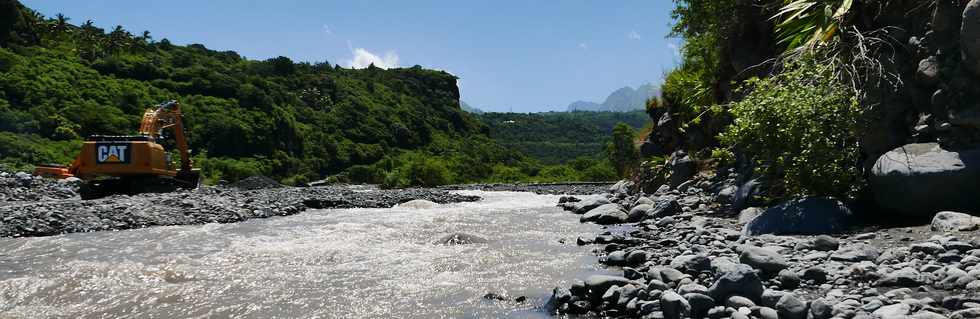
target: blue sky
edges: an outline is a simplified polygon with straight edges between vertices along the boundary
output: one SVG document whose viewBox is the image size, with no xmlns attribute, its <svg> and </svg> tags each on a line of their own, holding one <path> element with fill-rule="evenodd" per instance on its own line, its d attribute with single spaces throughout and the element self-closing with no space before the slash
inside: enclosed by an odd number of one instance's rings
<svg viewBox="0 0 980 319">
<path fill-rule="evenodd" d="M 429 68 L 445 70 L 459 77 L 462 100 L 485 110 L 527 112 L 562 110 L 575 99 L 600 102 L 615 89 L 628 85 L 634 87 L 647 82 L 659 83 L 664 73 L 680 60 L 676 55 L 677 40 L 664 38 L 669 29 L 672 0 L 624 1 L 407 1 L 325 1 L 179 0 L 159 1 L 109 0 L 21 0 L 24 4 L 48 16 L 63 12 L 76 25 L 90 19 L 98 26 L 108 28 L 121 25 L 135 34 L 148 29 L 156 40 L 166 38 L 177 44 L 200 43 L 217 50 L 233 50 L 251 59 L 263 59 L 283 55 L 298 61 L 327 61 L 345 66 L 358 66 L 373 62 L 379 65 L 410 67 L 417 64 Z"/>
</svg>

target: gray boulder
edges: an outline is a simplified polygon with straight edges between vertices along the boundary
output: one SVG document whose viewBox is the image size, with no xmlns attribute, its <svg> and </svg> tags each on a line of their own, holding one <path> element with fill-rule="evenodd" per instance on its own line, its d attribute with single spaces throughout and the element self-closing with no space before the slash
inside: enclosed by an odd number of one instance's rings
<svg viewBox="0 0 980 319">
<path fill-rule="evenodd" d="M 720 274 L 714 284 L 709 289 L 707 294 L 715 300 L 725 300 L 732 295 L 736 295 L 748 298 L 756 302 L 761 301 L 762 294 L 765 289 L 761 280 L 753 268 L 744 264 L 736 264 L 732 269 L 727 272 Z"/>
<path fill-rule="evenodd" d="M 965 7 L 962 18 L 962 22 L 960 32 L 960 44 L 964 61 L 967 66 L 973 70 L 974 74 L 980 76 L 980 0 L 971 0 Z"/>
<path fill-rule="evenodd" d="M 745 264 L 768 273 L 776 273 L 788 267 L 788 263 L 786 259 L 777 252 L 766 248 L 746 245 L 748 246 L 742 246 L 739 261 L 743 264 Z"/>
<path fill-rule="evenodd" d="M 669 180 L 669 185 L 673 188 L 675 188 L 684 182 L 692 178 L 697 172 L 696 162 L 692 159 L 683 151 L 677 151 L 673 154 L 669 164 L 671 168 Z"/>
<path fill-rule="evenodd" d="M 940 67 L 938 62 L 935 56 L 930 56 L 920 61 L 918 65 L 917 76 L 920 82 L 927 85 L 935 85 L 939 80 L 939 73 Z"/>
<path fill-rule="evenodd" d="M 855 243 L 842 247 L 831 255 L 831 260 L 850 262 L 872 261 L 876 261 L 880 254 L 880 251 L 875 247 L 867 244 L 859 243 Z"/>
<path fill-rule="evenodd" d="M 944 211 L 936 214 L 933 218 L 931 224 L 932 231 L 948 232 L 977 230 L 980 226 L 980 218 L 972 216 L 967 214 L 948 211 Z"/>
<path fill-rule="evenodd" d="M 691 307 L 687 300 L 680 295 L 672 291 L 668 290 L 663 293 L 660 299 L 661 307 L 665 319 L 681 319 L 689 313 L 691 309 Z"/>
<path fill-rule="evenodd" d="M 601 196 L 592 196 L 592 197 L 584 199 L 578 202 L 574 202 L 564 203 L 564 208 L 577 214 L 583 214 L 596 208 L 603 205 L 612 203 L 606 198 Z"/>
<path fill-rule="evenodd" d="M 637 205 L 630 210 L 628 214 L 628 222 L 638 222 L 649 218 L 651 212 L 654 208 L 654 206 L 649 204 L 641 204 Z"/>
<path fill-rule="evenodd" d="M 753 236 L 765 234 L 794 234 L 811 235 L 837 233 L 847 230 L 854 223 L 854 216 L 850 209 L 841 201 L 833 198 L 825 197 L 812 197 L 803 199 L 791 200 L 770 208 L 749 222 L 743 230 L 746 235 Z"/>
<path fill-rule="evenodd" d="M 634 282 L 624 277 L 605 275 L 591 275 L 585 279 L 585 287 L 591 296 L 596 297 L 601 297 L 611 286 L 624 286 L 628 284 L 633 284 Z"/>
<path fill-rule="evenodd" d="M 738 224 L 743 225 L 747 224 L 760 215 L 766 211 L 762 208 L 756 207 L 750 207 L 741 210 L 738 216 Z"/>
<path fill-rule="evenodd" d="M 942 149 L 936 143 L 907 144 L 888 152 L 878 158 L 871 171 L 870 184 L 876 203 L 883 209 L 904 215 L 926 217 L 940 211 L 977 211 L 980 206 L 980 197 L 976 196 L 980 188 L 980 150 L 951 151 Z"/>
<path fill-rule="evenodd" d="M 628 217 L 627 213 L 623 210 L 621 206 L 617 204 L 606 204 L 595 208 L 587 212 L 580 217 L 580 222 L 584 223 L 587 222 L 591 222 L 602 225 L 623 223 L 627 221 Z"/>
<path fill-rule="evenodd" d="M 779 318 L 794 319 L 805 319 L 807 312 L 807 304 L 792 294 L 784 294 L 775 305 L 774 309 L 778 311 Z"/>
</svg>

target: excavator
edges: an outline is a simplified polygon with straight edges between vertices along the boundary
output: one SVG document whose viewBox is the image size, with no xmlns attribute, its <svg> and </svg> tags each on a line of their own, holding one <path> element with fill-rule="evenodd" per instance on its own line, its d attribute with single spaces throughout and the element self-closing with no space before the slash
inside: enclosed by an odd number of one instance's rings
<svg viewBox="0 0 980 319">
<path fill-rule="evenodd" d="M 93 135 L 84 141 L 80 152 L 69 167 L 53 165 L 37 165 L 35 175 L 62 179 L 73 177 L 81 179 L 83 182 L 79 190 L 82 199 L 93 199 L 115 194 L 134 194 L 150 192 L 156 193 L 173 191 L 178 188 L 189 189 L 197 188 L 200 183 L 200 171 L 193 169 L 183 124 L 180 104 L 176 101 L 168 101 L 148 109 L 144 113 L 137 135 L 121 136 Z M 175 167 L 170 155 L 159 142 L 163 142 L 163 133 L 165 129 L 170 129 L 180 157 L 180 167 Z"/>
</svg>

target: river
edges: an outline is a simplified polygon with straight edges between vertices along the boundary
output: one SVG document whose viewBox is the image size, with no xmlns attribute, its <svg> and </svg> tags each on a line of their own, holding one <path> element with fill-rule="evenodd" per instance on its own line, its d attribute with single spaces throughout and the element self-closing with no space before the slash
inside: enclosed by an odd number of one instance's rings
<svg viewBox="0 0 980 319">
<path fill-rule="evenodd" d="M 599 271 L 594 254 L 574 244 L 578 235 L 592 235 L 598 230 L 596 225 L 578 223 L 578 217 L 555 208 L 558 197 L 526 193 L 467 191 L 485 198 L 480 202 L 437 205 L 428 208 L 354 209 L 314 210 L 291 216 L 247 221 L 241 223 L 159 227 L 126 231 L 87 233 L 35 238 L 0 239 L 0 318 L 524 318 L 549 317 L 539 309 L 555 286 L 569 286 L 571 281 Z M 490 243 L 448 246 L 433 244 L 440 236 L 455 232 L 472 233 L 488 239 Z M 482 297 L 489 292 L 529 298 L 524 302 L 486 300 Z"/>
</svg>

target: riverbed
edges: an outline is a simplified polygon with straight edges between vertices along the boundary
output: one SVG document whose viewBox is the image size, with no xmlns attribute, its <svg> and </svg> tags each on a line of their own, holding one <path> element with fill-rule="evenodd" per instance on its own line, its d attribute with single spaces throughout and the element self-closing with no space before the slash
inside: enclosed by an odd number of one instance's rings
<svg viewBox="0 0 980 319">
<path fill-rule="evenodd" d="M 311 210 L 296 215 L 226 224 L 157 227 L 135 230 L 71 234 L 47 237 L 0 239 L 0 318 L 201 318 L 224 317 L 249 318 L 505 318 L 550 317 L 540 309 L 554 286 L 568 287 L 573 279 L 599 272 L 595 255 L 574 243 L 579 235 L 595 235 L 599 226 L 578 223 L 578 217 L 555 208 L 558 196 L 513 192 L 462 191 L 466 194 L 484 197 L 484 201 L 416 207 Z M 441 236 L 461 231 L 485 238 L 490 242 L 464 245 L 434 245 Z M 487 292 L 509 297 L 504 301 L 485 299 Z M 528 298 L 523 303 L 513 300 L 521 296 Z"/>
</svg>

